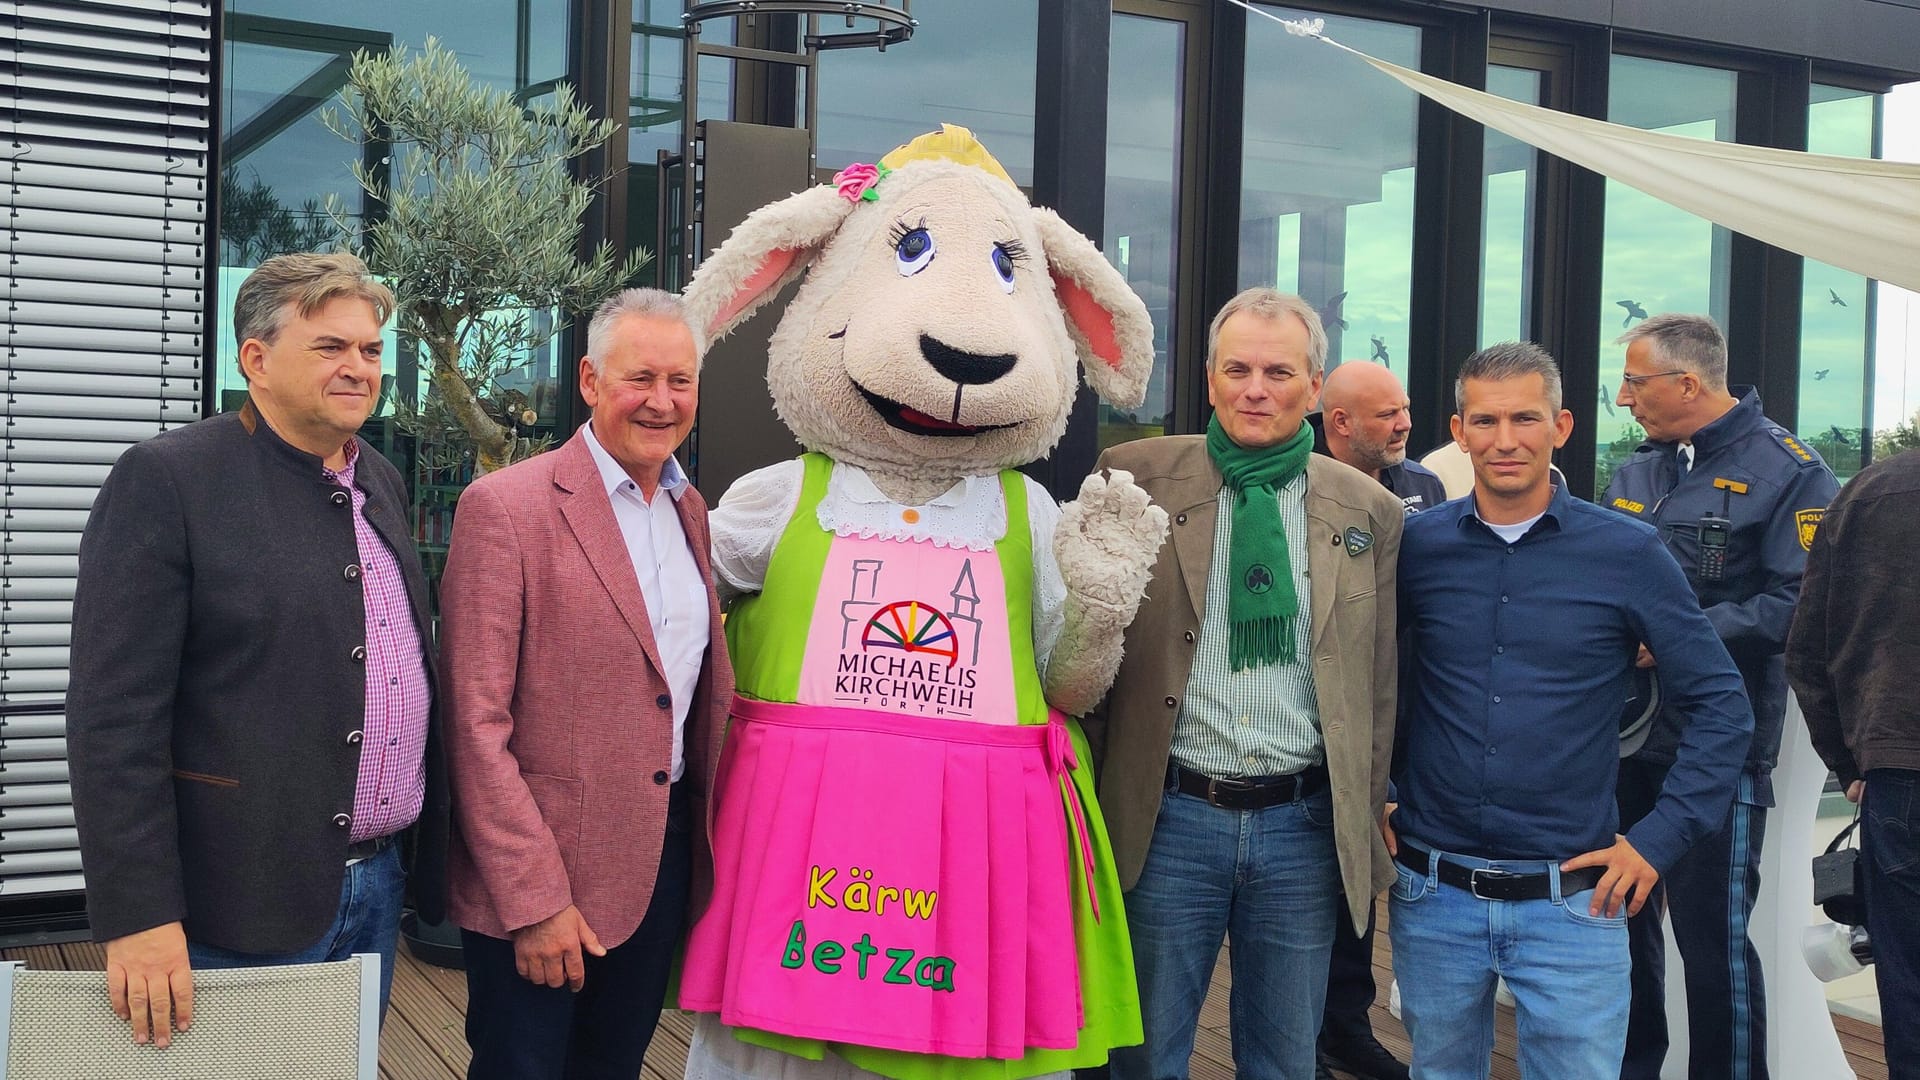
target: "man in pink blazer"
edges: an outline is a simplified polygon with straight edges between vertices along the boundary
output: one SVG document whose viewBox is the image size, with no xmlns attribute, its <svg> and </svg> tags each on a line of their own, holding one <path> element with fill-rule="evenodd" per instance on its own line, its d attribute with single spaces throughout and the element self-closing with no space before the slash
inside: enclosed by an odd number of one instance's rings
<svg viewBox="0 0 1920 1080">
<path fill-rule="evenodd" d="M 469 989 L 470 1080 L 634 1080 L 662 1005 L 670 963 L 690 910 L 711 885 L 705 807 L 733 685 L 709 566 L 707 506 L 671 457 L 695 419 L 699 356 L 674 295 L 635 288 L 606 301 L 591 323 L 579 381 L 593 418 L 564 446 L 481 478 L 462 495 L 442 587 L 443 648 L 452 710 L 447 735 L 456 825 L 449 856 L 449 912 L 463 929 Z"/>
</svg>

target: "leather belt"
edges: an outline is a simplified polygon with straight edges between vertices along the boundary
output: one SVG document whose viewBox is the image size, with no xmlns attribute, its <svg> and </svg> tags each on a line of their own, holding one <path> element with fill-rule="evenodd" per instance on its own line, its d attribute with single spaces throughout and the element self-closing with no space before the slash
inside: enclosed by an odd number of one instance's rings
<svg viewBox="0 0 1920 1080">
<path fill-rule="evenodd" d="M 1437 878 L 1444 884 L 1470 891 L 1478 899 L 1512 901 L 1547 899 L 1552 895 L 1551 875 L 1547 872 L 1523 873 L 1463 865 L 1441 858 Z M 1593 889 L 1604 874 L 1603 867 L 1587 867 L 1574 871 L 1563 871 L 1560 875 L 1562 897 Z M 1430 853 L 1401 841 L 1395 860 L 1416 874 L 1427 875 L 1431 864 Z"/>
<path fill-rule="evenodd" d="M 396 832 L 381 836 L 350 843 L 346 852 L 346 861 L 350 863 L 369 859 L 379 854 L 398 840 L 400 833 Z"/>
<path fill-rule="evenodd" d="M 1182 793 L 1202 799 L 1217 807 L 1232 810 L 1259 810 L 1295 800 L 1327 786 L 1327 773 L 1324 765 L 1311 766 L 1301 772 L 1257 780 L 1212 778 L 1174 763 L 1172 767 L 1172 786 Z"/>
</svg>

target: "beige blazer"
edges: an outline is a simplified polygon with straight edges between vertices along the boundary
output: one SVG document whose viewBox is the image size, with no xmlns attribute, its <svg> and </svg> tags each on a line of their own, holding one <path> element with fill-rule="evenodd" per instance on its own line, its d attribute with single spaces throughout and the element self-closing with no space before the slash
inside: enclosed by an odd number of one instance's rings
<svg viewBox="0 0 1920 1080">
<path fill-rule="evenodd" d="M 1317 453 L 1309 459 L 1306 500 L 1311 614 L 1311 650 L 1333 800 L 1335 836 L 1341 880 L 1357 932 L 1364 930 L 1373 897 L 1395 877 L 1378 825 L 1385 798 L 1394 733 L 1397 680 L 1395 576 L 1405 509 L 1377 480 Z M 1126 470 L 1172 518 L 1171 539 L 1160 551 L 1146 598 L 1125 637 L 1125 656 L 1113 688 L 1085 725 L 1100 774 L 1098 791 L 1124 890 L 1132 888 L 1141 873 L 1160 806 L 1178 704 L 1185 693 L 1204 607 L 1221 478 L 1200 436 L 1173 436 L 1122 444 L 1103 453 L 1097 467 Z M 1346 537 L 1350 527 L 1373 536 L 1371 548 L 1351 556 Z"/>
</svg>

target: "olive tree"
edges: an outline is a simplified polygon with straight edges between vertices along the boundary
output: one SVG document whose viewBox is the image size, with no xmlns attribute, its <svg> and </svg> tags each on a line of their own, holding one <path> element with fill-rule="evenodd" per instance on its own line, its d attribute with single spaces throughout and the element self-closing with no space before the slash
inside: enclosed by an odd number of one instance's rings
<svg viewBox="0 0 1920 1080">
<path fill-rule="evenodd" d="M 479 471 L 496 469 L 544 449 L 545 441 L 518 434 L 533 418 L 523 412 L 526 401 L 502 392 L 499 383 L 560 329 L 552 313 L 583 314 L 642 270 L 651 257 L 641 250 L 622 260 L 608 243 L 584 258 L 581 251 L 582 220 L 595 187 L 575 177 L 569 164 L 606 142 L 615 124 L 593 118 L 563 83 L 545 101 L 528 106 L 499 88 L 474 81 L 451 51 L 429 37 L 422 49 L 356 54 L 339 105 L 321 116 L 330 130 L 362 147 L 387 147 L 383 155 L 362 154 L 351 168 L 378 211 L 356 220 L 336 202 L 331 210 L 348 243 L 397 294 L 397 329 L 419 340 L 430 366 L 432 391 L 419 402 L 397 402 L 399 421 L 439 453 L 471 454 Z"/>
</svg>

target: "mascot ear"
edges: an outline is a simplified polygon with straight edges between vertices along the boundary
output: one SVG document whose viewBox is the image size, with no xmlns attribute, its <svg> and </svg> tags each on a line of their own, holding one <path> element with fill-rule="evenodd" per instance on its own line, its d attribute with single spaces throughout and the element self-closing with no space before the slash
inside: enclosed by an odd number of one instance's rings
<svg viewBox="0 0 1920 1080">
<path fill-rule="evenodd" d="M 1133 408 L 1143 402 L 1154 361 L 1153 330 L 1145 305 L 1090 240 L 1070 227 L 1050 209 L 1036 207 L 1033 211 L 1057 297 L 1088 383 L 1100 397 L 1118 408 Z"/>
<path fill-rule="evenodd" d="M 685 290 L 683 300 L 688 320 L 702 336 L 703 346 L 724 336 L 776 295 L 780 289 L 802 273 L 855 207 L 832 186 L 817 186 L 755 210 L 703 261 Z"/>
</svg>

